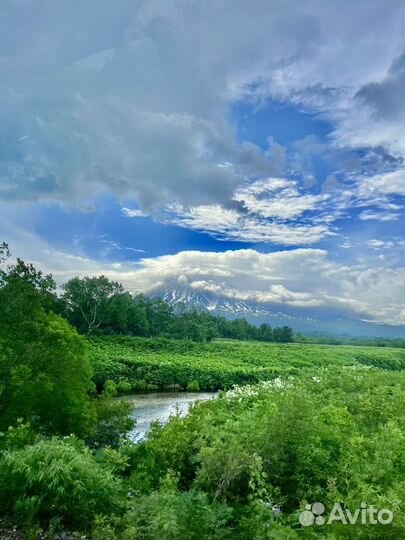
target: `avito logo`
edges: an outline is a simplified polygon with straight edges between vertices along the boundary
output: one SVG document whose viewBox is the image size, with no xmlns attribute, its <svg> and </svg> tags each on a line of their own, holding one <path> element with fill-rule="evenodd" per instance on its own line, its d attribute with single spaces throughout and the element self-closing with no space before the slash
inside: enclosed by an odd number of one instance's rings
<svg viewBox="0 0 405 540">
<path fill-rule="evenodd" d="M 377 509 L 372 505 L 368 505 L 364 502 L 361 503 L 360 508 L 355 509 L 353 512 L 343 506 L 339 503 L 334 504 L 329 516 L 325 516 L 325 505 L 320 502 L 316 502 L 311 505 L 307 504 L 304 511 L 300 513 L 299 518 L 301 525 L 305 527 L 313 525 L 318 525 L 331 524 L 335 522 L 339 522 L 345 525 L 353 525 L 359 523 L 363 525 L 370 524 L 372 525 L 377 524 L 388 525 L 392 523 L 393 519 L 393 512 L 388 509 Z"/>
</svg>

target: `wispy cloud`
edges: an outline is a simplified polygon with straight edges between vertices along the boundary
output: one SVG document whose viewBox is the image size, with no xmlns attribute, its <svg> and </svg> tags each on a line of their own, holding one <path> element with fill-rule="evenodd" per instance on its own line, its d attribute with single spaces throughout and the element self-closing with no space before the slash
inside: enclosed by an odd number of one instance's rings
<svg viewBox="0 0 405 540">
<path fill-rule="evenodd" d="M 130 251 L 138 253 L 146 253 L 146 251 L 145 250 L 132 247 L 123 246 L 119 242 L 105 238 L 102 238 L 98 240 L 105 248 L 103 251 L 103 256 L 107 256 L 111 251 Z"/>
<path fill-rule="evenodd" d="M 401 217 L 400 214 L 391 212 L 378 212 L 371 210 L 365 210 L 360 213 L 359 218 L 362 221 L 375 221 L 386 222 L 397 221 Z"/>
<path fill-rule="evenodd" d="M 150 215 L 149 214 L 139 209 L 133 209 L 125 207 L 122 207 L 121 212 L 122 210 L 122 214 L 126 217 L 134 218 L 135 217 L 147 217 Z"/>
</svg>

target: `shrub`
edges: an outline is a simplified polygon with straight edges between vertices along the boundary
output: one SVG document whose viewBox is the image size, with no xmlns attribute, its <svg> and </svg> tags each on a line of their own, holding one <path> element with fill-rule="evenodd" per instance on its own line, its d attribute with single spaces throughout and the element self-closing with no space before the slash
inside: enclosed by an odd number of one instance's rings
<svg viewBox="0 0 405 540">
<path fill-rule="evenodd" d="M 91 447 L 102 447 L 106 446 L 117 447 L 120 441 L 126 437 L 127 433 L 133 429 L 135 425 L 135 421 L 132 416 L 133 406 L 130 401 L 112 397 L 106 389 L 103 395 L 97 397 L 95 403 L 97 418 L 96 430 L 94 435 L 86 440 Z"/>
<path fill-rule="evenodd" d="M 204 404 L 197 404 L 185 418 L 173 418 L 164 428 L 152 429 L 146 441 L 127 454 L 132 473 L 129 482 L 134 491 L 141 484 L 147 495 L 147 501 L 158 500 L 159 479 L 172 472 L 179 478 L 180 496 L 186 499 L 194 492 L 233 510 L 231 538 L 237 540 L 252 538 L 315 538 L 318 530 L 322 538 L 369 540 L 404 538 L 405 525 L 403 496 L 405 471 L 405 438 L 404 425 L 405 397 L 403 376 L 399 373 L 362 367 L 320 368 L 316 376 L 310 373 L 285 379 L 264 382 L 257 386 L 237 387 Z M 298 514 L 311 501 L 323 501 L 329 513 L 336 501 L 353 512 L 363 501 L 378 508 L 388 508 L 395 514 L 391 527 L 377 524 L 367 528 L 359 522 L 353 527 L 343 527 L 338 523 L 306 531 L 299 530 Z M 175 503 L 171 510 L 173 523 L 177 520 L 178 526 L 168 538 L 194 538 L 181 530 L 182 509 Z M 157 531 L 149 532 L 139 538 L 152 539 L 159 537 Z M 283 510 L 278 516 L 271 510 L 277 505 Z M 277 526 L 266 529 L 273 520 L 277 520 Z"/>
<path fill-rule="evenodd" d="M 24 423 L 22 419 L 18 419 L 16 426 L 9 426 L 6 432 L 0 432 L 0 450 L 8 450 L 22 448 L 29 444 L 33 444 L 37 438 L 36 434 L 28 423 Z"/>
<path fill-rule="evenodd" d="M 187 391 L 192 392 L 198 392 L 200 391 L 200 387 L 198 381 L 194 380 L 193 380 L 189 382 L 187 386 Z"/>
<path fill-rule="evenodd" d="M 176 478 L 169 473 L 162 481 L 160 489 L 140 498 L 134 498 L 129 510 L 122 520 L 99 518 L 94 533 L 95 540 L 214 540 L 221 540 L 234 538 L 232 529 L 227 527 L 232 514 L 232 509 L 224 505 L 211 503 L 205 494 L 192 491 L 186 492 L 180 492 L 176 485 Z"/>
<path fill-rule="evenodd" d="M 117 509 L 117 500 L 119 485 L 111 471 L 97 463 L 90 451 L 74 437 L 63 439 L 55 438 L 44 440 L 17 450 L 4 452 L 0 458 L 0 507 L 2 513 L 12 515 L 19 525 L 26 526 L 35 522 L 48 524 L 50 520 L 60 519 L 66 525 L 88 530 L 96 513 L 110 513 Z"/>
<path fill-rule="evenodd" d="M 154 390 L 164 390 L 176 388 L 185 389 L 192 382 L 197 381 L 200 390 L 228 389 L 235 385 L 254 384 L 258 382 L 292 374 L 298 374 L 305 369 L 318 370 L 319 366 L 337 366 L 365 364 L 389 370 L 402 370 L 405 366 L 405 358 L 404 351 L 400 349 L 369 347 L 343 347 L 309 344 L 294 344 L 247 342 L 230 342 L 196 343 L 189 341 L 170 340 L 161 338 L 151 339 L 117 336 L 102 337 L 88 340 L 91 361 L 94 371 L 94 381 L 100 391 L 107 380 L 113 380 L 117 385 L 118 392 L 126 393 L 130 390 L 126 383 L 130 384 L 133 391 Z"/>
</svg>

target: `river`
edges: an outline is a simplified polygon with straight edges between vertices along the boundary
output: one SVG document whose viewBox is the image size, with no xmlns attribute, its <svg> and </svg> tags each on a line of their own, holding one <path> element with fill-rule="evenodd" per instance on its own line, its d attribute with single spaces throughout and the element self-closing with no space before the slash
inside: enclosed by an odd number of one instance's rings
<svg viewBox="0 0 405 540">
<path fill-rule="evenodd" d="M 182 415 L 188 414 L 189 406 L 197 401 L 206 401 L 215 397 L 216 393 L 212 392 L 201 392 L 197 393 L 191 392 L 168 392 L 166 393 L 153 393 L 132 395 L 125 398 L 131 401 L 135 407 L 133 415 L 136 420 L 136 425 L 133 431 L 129 435 L 130 439 L 136 442 L 143 440 L 149 431 L 153 421 L 158 421 L 163 424 L 167 423 L 170 417 L 176 414 L 177 410 Z"/>
</svg>

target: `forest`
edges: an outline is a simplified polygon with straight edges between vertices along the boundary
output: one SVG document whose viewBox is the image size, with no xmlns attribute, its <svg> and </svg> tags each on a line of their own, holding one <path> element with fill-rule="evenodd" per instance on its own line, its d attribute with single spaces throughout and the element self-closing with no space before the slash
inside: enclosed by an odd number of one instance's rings
<svg viewBox="0 0 405 540">
<path fill-rule="evenodd" d="M 54 279 L 21 260 L 7 265 L 8 245 L 2 244 L 0 286 L 0 530 L 19 530 L 24 538 L 90 538 L 94 540 L 212 540 L 379 539 L 398 540 L 404 537 L 405 420 L 404 383 L 405 352 L 402 348 L 343 346 L 292 343 L 289 329 L 258 328 L 254 338 L 246 321 L 225 321 L 200 312 L 173 313 L 165 302 L 138 297 L 132 304 L 130 295 L 104 278 L 74 278 L 57 294 Z M 185 418 L 175 417 L 165 426 L 156 424 L 146 440 L 135 445 L 127 436 L 134 424 L 130 403 L 118 395 L 137 391 L 220 390 L 215 400 L 195 405 Z M 338 521 L 325 526 L 303 527 L 298 516 L 316 500 L 329 508 L 337 501 L 353 513 L 361 502 L 378 509 L 388 509 L 395 515 L 390 525 L 357 523 L 349 527 Z"/>
</svg>

